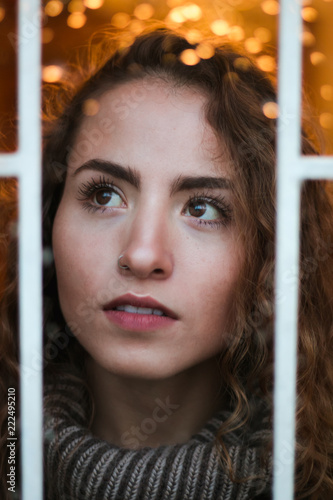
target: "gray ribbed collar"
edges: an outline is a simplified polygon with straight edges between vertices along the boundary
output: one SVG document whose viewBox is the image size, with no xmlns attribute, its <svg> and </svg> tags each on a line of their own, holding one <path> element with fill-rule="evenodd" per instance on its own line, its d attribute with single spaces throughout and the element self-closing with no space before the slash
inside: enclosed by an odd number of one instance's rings
<svg viewBox="0 0 333 500">
<path fill-rule="evenodd" d="M 221 412 L 208 421 L 206 425 L 185 444 L 133 450 L 117 447 L 95 437 L 87 430 L 88 410 L 86 394 L 81 385 L 69 379 L 58 383 L 56 387 L 46 386 L 44 399 L 45 413 L 45 481 L 48 500 L 237 500 L 253 499 L 259 494 L 270 489 L 271 459 L 262 464 L 260 444 L 267 432 L 263 429 L 251 434 L 248 439 L 230 433 L 226 441 L 237 478 L 249 478 L 240 482 L 233 482 L 221 463 L 215 442 L 215 436 L 221 424 L 229 415 L 225 412 Z"/>
</svg>

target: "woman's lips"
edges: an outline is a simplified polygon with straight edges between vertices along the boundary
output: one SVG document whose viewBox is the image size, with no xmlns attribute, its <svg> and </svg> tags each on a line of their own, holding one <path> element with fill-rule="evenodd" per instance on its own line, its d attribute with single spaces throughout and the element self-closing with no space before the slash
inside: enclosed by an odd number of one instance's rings
<svg viewBox="0 0 333 500">
<path fill-rule="evenodd" d="M 138 296 L 131 294 L 125 294 L 112 301 L 103 307 L 104 312 L 108 319 L 125 330 L 140 331 L 150 331 L 171 325 L 178 319 L 176 314 L 171 310 L 151 297 L 147 296 Z"/>
<path fill-rule="evenodd" d="M 167 316 L 159 316 L 151 314 L 144 314 L 130 313 L 125 311 L 113 310 L 105 310 L 104 312 L 106 316 L 110 321 L 119 326 L 125 330 L 138 331 L 152 331 L 164 327 L 169 326 L 176 321 L 174 319 Z"/>
</svg>

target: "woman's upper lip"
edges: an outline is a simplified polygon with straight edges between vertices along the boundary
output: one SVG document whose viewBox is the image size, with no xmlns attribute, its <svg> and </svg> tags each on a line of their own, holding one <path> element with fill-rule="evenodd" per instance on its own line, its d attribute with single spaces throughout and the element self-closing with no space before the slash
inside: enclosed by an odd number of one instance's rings
<svg viewBox="0 0 333 500">
<path fill-rule="evenodd" d="M 131 305 L 135 307 L 149 308 L 154 309 L 158 309 L 162 311 L 165 315 L 170 317 L 174 319 L 179 319 L 176 313 L 162 304 L 156 300 L 149 296 L 140 296 L 129 293 L 127 293 L 115 299 L 103 306 L 103 310 L 109 310 L 113 309 L 118 306 L 123 305 Z"/>
</svg>

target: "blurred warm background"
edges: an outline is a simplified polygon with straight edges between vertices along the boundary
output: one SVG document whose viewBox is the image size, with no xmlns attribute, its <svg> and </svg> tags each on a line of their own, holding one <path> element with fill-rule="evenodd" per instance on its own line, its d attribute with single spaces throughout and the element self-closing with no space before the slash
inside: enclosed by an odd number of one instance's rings
<svg viewBox="0 0 333 500">
<path fill-rule="evenodd" d="M 194 1 L 174 0 L 150 0 L 142 2 L 138 0 L 43 0 L 42 36 L 43 50 L 43 80 L 51 82 L 60 78 L 67 59 L 73 60 L 75 49 L 84 46 L 92 33 L 107 25 L 119 28 L 126 28 L 133 36 L 143 30 L 147 22 L 153 19 L 163 20 L 171 27 L 181 25 L 186 31 L 190 41 L 199 42 L 204 35 L 214 34 L 243 44 L 247 52 L 255 57 L 261 69 L 268 72 L 274 72 L 276 68 L 276 56 L 279 3 L 275 0 L 198 0 Z M 326 140 L 326 153 L 333 154 L 333 0 L 304 0 L 302 13 L 303 19 L 303 64 L 305 88 L 313 107 L 313 113 L 322 130 Z M 0 118 L 1 122 L 15 115 L 16 97 L 16 46 L 28 42 L 29 38 L 34 36 L 35 26 L 27 23 L 24 40 L 18 39 L 16 27 L 17 0 L 0 0 Z"/>
</svg>

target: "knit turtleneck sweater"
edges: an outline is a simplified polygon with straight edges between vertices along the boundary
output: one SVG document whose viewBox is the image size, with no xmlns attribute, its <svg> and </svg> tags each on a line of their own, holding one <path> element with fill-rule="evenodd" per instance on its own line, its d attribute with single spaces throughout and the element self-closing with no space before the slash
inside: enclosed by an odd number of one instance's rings
<svg viewBox="0 0 333 500">
<path fill-rule="evenodd" d="M 233 482 L 229 476 L 228 471 L 223 467 L 216 447 L 215 436 L 221 424 L 229 415 L 225 412 L 220 412 L 207 422 L 205 426 L 185 444 L 162 446 L 155 448 L 146 447 L 136 450 L 121 448 L 93 436 L 88 429 L 89 413 L 85 391 L 79 383 L 68 379 L 58 383 L 56 387 L 46 386 L 44 399 L 45 443 L 45 487 L 47 500 L 242 500 L 258 498 L 270 499 L 271 459 L 263 464 L 260 456 L 262 439 L 265 433 L 264 426 L 261 430 L 252 432 L 245 440 L 235 433 L 228 434 L 225 439 L 236 476 L 244 481 Z"/>
</svg>

